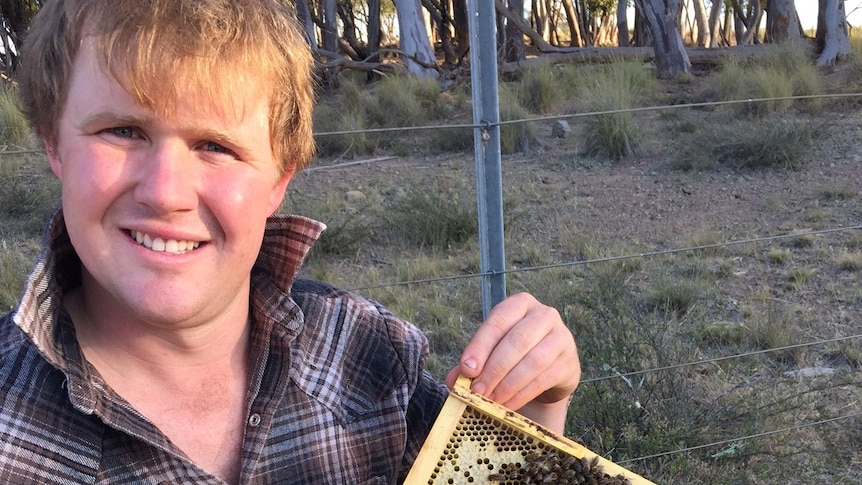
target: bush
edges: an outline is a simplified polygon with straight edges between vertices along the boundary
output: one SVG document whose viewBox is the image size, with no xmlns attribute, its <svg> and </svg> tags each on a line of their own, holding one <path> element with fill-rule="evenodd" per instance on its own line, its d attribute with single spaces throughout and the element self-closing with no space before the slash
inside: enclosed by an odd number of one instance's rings
<svg viewBox="0 0 862 485">
<path fill-rule="evenodd" d="M 516 123 L 508 123 L 500 126 L 500 144 L 502 154 L 508 154 L 529 151 L 531 147 L 536 145 L 538 141 L 535 124 L 525 121 L 520 121 Z M 499 95 L 500 117 L 501 121 L 527 120 L 530 116 L 529 110 L 521 104 L 514 90 L 504 85 L 500 87 Z"/>
<path fill-rule="evenodd" d="M 717 164 L 740 168 L 758 169 L 763 168 L 800 169 L 811 155 L 820 136 L 825 131 L 825 127 L 810 120 L 792 121 L 775 118 L 753 121 L 738 120 L 732 124 L 718 123 L 713 125 L 713 129 L 697 133 L 683 145 L 679 158 L 674 164 L 677 169 L 696 170 L 713 168 Z"/>
<path fill-rule="evenodd" d="M 396 200 L 387 218 L 388 226 L 404 241 L 408 244 L 421 247 L 446 248 L 453 244 L 460 244 L 476 238 L 478 234 L 478 219 L 475 195 L 457 187 L 448 187 L 439 181 L 436 186 L 417 193 L 404 194 Z"/>
<path fill-rule="evenodd" d="M 627 61 L 616 61 L 598 69 L 586 78 L 580 94 L 585 101 L 588 111 L 603 113 L 588 117 L 586 121 L 586 148 L 588 153 L 619 159 L 632 154 L 637 141 L 639 132 L 633 118 L 633 113 L 627 110 L 640 106 L 647 97 L 653 93 L 656 83 L 654 76 L 639 63 Z"/>
<path fill-rule="evenodd" d="M 26 146 L 30 133 L 29 125 L 18 105 L 17 97 L 11 92 L 5 90 L 0 93 L 0 143 L 9 146 L 22 147 Z"/>
</svg>

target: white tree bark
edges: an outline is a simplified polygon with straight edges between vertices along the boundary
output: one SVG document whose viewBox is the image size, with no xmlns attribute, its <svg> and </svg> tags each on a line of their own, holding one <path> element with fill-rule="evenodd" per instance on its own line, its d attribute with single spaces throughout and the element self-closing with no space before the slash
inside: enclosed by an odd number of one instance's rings
<svg viewBox="0 0 862 485">
<path fill-rule="evenodd" d="M 847 56 L 851 51 L 847 24 L 846 19 L 844 0 L 819 0 L 819 6 L 817 32 L 816 36 L 819 44 L 822 48 L 821 53 L 817 61 L 817 65 L 824 65 L 833 63 Z"/>
<path fill-rule="evenodd" d="M 710 46 L 710 40 L 711 34 L 705 6 L 704 0 L 693 0 L 693 5 L 697 30 L 697 45 L 701 47 L 706 47 Z"/>
<path fill-rule="evenodd" d="M 402 60 L 410 73 L 420 78 L 434 78 L 438 77 L 438 71 L 432 67 L 436 65 L 436 59 L 427 32 L 419 0 L 394 0 L 399 25 L 400 43 L 400 49 L 402 53 Z"/>
<path fill-rule="evenodd" d="M 652 35 L 656 61 L 659 77 L 670 78 L 690 72 L 691 63 L 685 48 L 677 22 L 680 12 L 680 5 L 678 0 L 635 0 L 636 4 L 642 11 Z"/>
<path fill-rule="evenodd" d="M 720 14 L 724 3 L 720 1 L 713 0 L 709 16 L 709 25 L 710 39 L 708 47 L 713 48 L 718 47 L 721 36 Z"/>
<path fill-rule="evenodd" d="M 767 42 L 778 43 L 801 38 L 801 34 L 799 30 L 799 21 L 794 0 L 771 0 L 767 4 L 766 38 Z"/>
</svg>

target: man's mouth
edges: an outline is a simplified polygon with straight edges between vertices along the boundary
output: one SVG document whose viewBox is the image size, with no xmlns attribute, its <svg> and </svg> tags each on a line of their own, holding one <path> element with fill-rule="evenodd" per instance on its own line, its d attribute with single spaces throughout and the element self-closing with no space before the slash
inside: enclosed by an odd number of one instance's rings
<svg viewBox="0 0 862 485">
<path fill-rule="evenodd" d="M 129 234 L 141 245 L 151 250 L 158 252 L 165 252 L 175 254 L 181 254 L 198 248 L 202 244 L 198 241 L 192 241 L 168 239 L 163 239 L 159 237 L 154 238 L 148 234 L 132 230 Z"/>
</svg>

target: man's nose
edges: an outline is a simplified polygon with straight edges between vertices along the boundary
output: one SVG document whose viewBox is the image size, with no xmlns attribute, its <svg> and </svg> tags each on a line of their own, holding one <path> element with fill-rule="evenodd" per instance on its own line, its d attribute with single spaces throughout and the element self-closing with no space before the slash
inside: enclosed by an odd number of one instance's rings
<svg viewBox="0 0 862 485">
<path fill-rule="evenodd" d="M 155 144 L 136 162 L 139 172 L 139 179 L 135 189 L 135 199 L 161 213 L 195 209 L 197 204 L 198 172 L 198 166 L 192 149 L 180 141 L 166 141 Z"/>
</svg>

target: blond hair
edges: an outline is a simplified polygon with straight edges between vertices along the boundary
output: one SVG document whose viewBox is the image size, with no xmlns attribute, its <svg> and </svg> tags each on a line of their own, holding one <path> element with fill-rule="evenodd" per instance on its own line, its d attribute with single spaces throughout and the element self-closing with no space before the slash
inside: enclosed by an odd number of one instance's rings
<svg viewBox="0 0 862 485">
<path fill-rule="evenodd" d="M 314 152 L 311 124 L 313 103 L 312 60 L 308 46 L 292 12 L 275 0 L 52 0 L 43 7 L 35 17 L 22 49 L 22 65 L 18 74 L 19 90 L 23 108 L 34 130 L 50 144 L 56 144 L 57 126 L 66 100 L 73 61 L 84 39 L 92 42 L 104 70 L 140 103 L 163 113 L 169 112 L 182 94 L 190 89 L 210 96 L 210 100 L 229 99 L 236 90 L 257 89 L 270 100 L 270 137 L 273 153 L 283 172 L 303 169 L 310 161 Z"/>
</svg>

